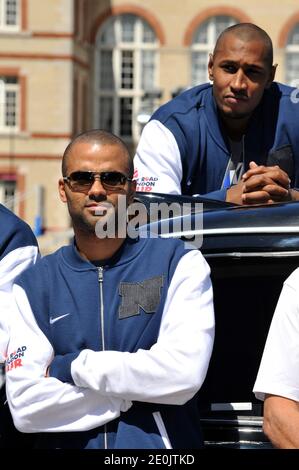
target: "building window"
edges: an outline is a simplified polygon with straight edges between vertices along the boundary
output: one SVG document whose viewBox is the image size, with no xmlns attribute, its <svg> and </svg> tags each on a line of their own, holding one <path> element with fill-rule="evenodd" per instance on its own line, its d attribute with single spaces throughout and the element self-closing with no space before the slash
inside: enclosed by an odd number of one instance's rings
<svg viewBox="0 0 299 470">
<path fill-rule="evenodd" d="M 16 208 L 15 206 L 16 186 L 16 180 L 14 175 L 1 175 L 0 173 L 0 203 L 4 205 L 9 209 L 14 212 Z"/>
<path fill-rule="evenodd" d="M 18 78 L 13 76 L 0 76 L 0 131 L 14 130 L 18 130 L 19 126 L 19 85 Z"/>
<path fill-rule="evenodd" d="M 285 79 L 286 83 L 292 86 L 299 87 L 299 22 L 291 31 L 288 37 L 286 48 L 285 75 L 286 73 Z"/>
<path fill-rule="evenodd" d="M 215 16 L 210 18 L 200 25 L 194 32 L 191 47 L 191 85 L 193 86 L 208 82 L 208 69 L 207 71 L 209 57 L 209 53 L 212 53 L 217 39 L 221 32 L 228 27 L 239 22 L 237 19 L 229 16 Z"/>
<path fill-rule="evenodd" d="M 19 4 L 19 0 L 0 0 L 0 31 L 14 31 L 19 30 L 20 19 Z"/>
<path fill-rule="evenodd" d="M 154 97 L 159 97 L 159 93 L 155 94 L 157 79 L 157 58 L 158 42 L 154 31 L 145 20 L 134 15 L 125 14 L 111 18 L 104 23 L 97 35 L 96 44 L 95 67 L 95 127 L 103 128 L 131 141 L 137 141 L 140 135 L 141 126 L 138 122 L 138 116 L 146 111 L 150 115 L 153 111 L 156 104 Z"/>
</svg>

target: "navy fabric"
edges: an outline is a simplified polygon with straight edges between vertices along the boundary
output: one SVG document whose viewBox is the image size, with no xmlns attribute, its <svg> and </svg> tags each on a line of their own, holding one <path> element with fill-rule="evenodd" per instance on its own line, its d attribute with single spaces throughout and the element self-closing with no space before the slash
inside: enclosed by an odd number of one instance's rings
<svg viewBox="0 0 299 470">
<path fill-rule="evenodd" d="M 35 237 L 29 225 L 19 218 L 13 213 L 4 206 L 0 204 L 0 217 L 1 221 L 0 242 L 0 261 L 9 253 L 15 249 L 28 246 L 37 246 L 37 242 Z"/>
<path fill-rule="evenodd" d="M 226 169 L 230 156 L 229 146 L 221 127 L 211 85 L 204 84 L 186 91 L 161 107 L 153 115 L 150 120 L 158 120 L 172 132 L 178 145 L 181 157 L 183 172 L 181 187 L 182 194 L 188 195 L 199 194 L 219 199 L 225 200 L 226 190 L 221 188 Z M 265 90 L 262 100 L 252 115 L 247 132 L 244 139 L 245 161 L 245 172 L 248 168 L 249 162 L 254 161 L 258 164 L 265 164 L 273 153 L 285 147 L 291 147 L 294 163 L 294 174 L 290 175 L 292 187 L 299 187 L 299 105 L 291 100 L 291 95 L 293 88 L 274 82 L 269 89 Z"/>
<path fill-rule="evenodd" d="M 99 268 L 82 258 L 74 245 L 62 248 L 52 255 L 43 258 L 32 268 L 23 273 L 16 281 L 25 291 L 38 325 L 53 346 L 55 357 L 49 374 L 63 381 L 71 381 L 70 368 L 71 362 L 83 349 L 102 350 L 102 328 L 104 332 L 106 350 L 135 352 L 139 349 L 148 350 L 157 340 L 167 292 L 178 262 L 187 251 L 180 240 L 142 239 L 134 240 L 128 239 L 116 255 L 103 265 L 103 286 L 104 324 L 101 324 L 101 314 L 99 280 Z M 170 439 L 176 442 L 177 447 L 201 447 L 202 441 L 196 398 L 184 406 L 156 405 L 141 403 L 136 403 L 118 419 L 106 425 L 108 436 L 108 447 L 113 448 L 163 448 L 164 446 L 152 413 L 156 411 L 160 411 Z M 154 313 L 148 313 L 140 306 L 139 313 L 123 318 L 119 311 L 121 298 L 119 286 L 121 282 L 140 283 L 162 275 L 161 298 Z M 65 433 L 41 435 L 38 447 L 57 448 L 103 448 L 103 427 L 89 431 L 76 433 Z M 186 441 L 186 430 L 188 430 L 188 438 Z M 171 426 L 168 430 L 168 420 Z M 59 321 L 54 320 L 61 317 Z"/>
</svg>

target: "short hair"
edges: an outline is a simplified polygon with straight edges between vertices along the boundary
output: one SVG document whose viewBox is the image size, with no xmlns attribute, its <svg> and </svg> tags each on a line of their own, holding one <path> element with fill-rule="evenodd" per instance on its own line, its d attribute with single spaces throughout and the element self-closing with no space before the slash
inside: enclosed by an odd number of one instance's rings
<svg viewBox="0 0 299 470">
<path fill-rule="evenodd" d="M 79 143 L 97 143 L 103 145 L 116 145 L 122 148 L 127 155 L 128 159 L 129 178 L 133 177 L 134 169 L 133 159 L 130 154 L 128 147 L 122 139 L 112 133 L 105 130 L 99 129 L 93 129 L 81 133 L 74 137 L 72 141 L 68 145 L 65 150 L 63 154 L 62 161 L 62 175 L 66 177 L 67 169 L 67 161 L 70 154 L 74 146 Z"/>
<path fill-rule="evenodd" d="M 227 28 L 220 34 L 217 40 L 215 45 L 213 54 L 216 54 L 220 48 L 221 43 L 224 37 L 229 34 L 233 34 L 243 40 L 248 41 L 256 39 L 260 40 L 264 43 L 265 47 L 265 61 L 271 68 L 273 64 L 273 46 L 272 41 L 269 35 L 263 29 L 256 25 L 252 23 L 238 23 Z"/>
</svg>

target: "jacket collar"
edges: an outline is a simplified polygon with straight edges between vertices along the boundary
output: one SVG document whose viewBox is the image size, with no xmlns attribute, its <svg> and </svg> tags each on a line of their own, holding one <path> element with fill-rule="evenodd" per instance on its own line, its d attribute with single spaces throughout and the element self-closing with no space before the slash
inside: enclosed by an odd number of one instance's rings
<svg viewBox="0 0 299 470">
<path fill-rule="evenodd" d="M 136 239 L 126 238 L 123 244 L 115 254 L 110 258 L 99 263 L 94 264 L 81 256 L 77 248 L 75 238 L 70 245 L 62 247 L 60 254 L 62 259 L 63 263 L 73 270 L 85 271 L 97 269 L 97 264 L 107 268 L 128 263 L 134 259 L 140 251 L 144 248 L 145 244 L 145 239 L 137 237 Z"/>
<path fill-rule="evenodd" d="M 207 90 L 203 101 L 203 105 L 206 111 L 205 115 L 206 123 L 207 128 L 210 135 L 214 141 L 215 144 L 223 150 L 226 154 L 230 155 L 229 149 L 225 142 L 223 135 L 221 131 L 221 126 L 218 114 L 216 102 L 213 95 L 213 88 L 211 85 Z"/>
</svg>

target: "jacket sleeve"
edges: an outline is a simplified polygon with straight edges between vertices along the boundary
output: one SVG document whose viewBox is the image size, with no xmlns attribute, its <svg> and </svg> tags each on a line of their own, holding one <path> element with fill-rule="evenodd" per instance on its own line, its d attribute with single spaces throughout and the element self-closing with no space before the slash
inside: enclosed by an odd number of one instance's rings
<svg viewBox="0 0 299 470">
<path fill-rule="evenodd" d="M 3 362 L 7 347 L 9 331 L 9 309 L 10 295 L 14 279 L 23 271 L 35 263 L 38 256 L 38 246 L 30 245 L 16 248 L 9 252 L 3 257 L 0 260 L 0 362 Z"/>
<path fill-rule="evenodd" d="M 135 171 L 134 176 L 137 181 L 137 191 L 165 193 L 170 194 L 181 194 L 182 167 L 179 148 L 173 135 L 170 130 L 157 120 L 152 120 L 144 127 L 136 152 L 134 159 Z"/>
<path fill-rule="evenodd" d="M 132 404 L 120 398 L 103 396 L 92 390 L 80 388 L 60 381 L 51 377 L 46 377 L 47 368 L 53 357 L 53 349 L 49 341 L 37 325 L 24 290 L 16 284 L 13 289 L 13 295 L 14 301 L 11 305 L 11 331 L 6 366 L 7 398 L 16 428 L 23 432 L 54 432 L 88 430 L 104 424 L 119 416 L 121 411 L 126 411 Z"/>
<path fill-rule="evenodd" d="M 266 394 L 276 395 L 290 399 L 299 402 L 299 375 L 294 371 L 298 371 L 299 365 L 298 340 L 299 336 L 299 308 L 298 295 L 299 269 L 297 268 L 288 278 L 284 283 L 272 320 L 269 330 L 261 361 L 253 391 L 258 399 L 264 400 Z"/>
<path fill-rule="evenodd" d="M 203 195 L 199 195 L 206 198 L 213 199 L 221 201 L 226 201 L 226 199 L 227 189 L 218 189 L 220 190 L 210 192 Z"/>
<path fill-rule="evenodd" d="M 181 185 L 183 174 L 180 151 L 175 138 L 171 131 L 158 120 L 151 120 L 145 127 L 142 133 L 136 152 L 134 159 L 134 164 L 135 170 L 134 177 L 137 181 L 137 191 L 146 192 L 153 192 L 169 194 L 182 194 Z M 224 201 L 226 200 L 226 189 L 221 189 L 204 194 L 196 194 L 196 196 Z"/>
<path fill-rule="evenodd" d="M 145 402 L 171 404 L 183 404 L 193 397 L 201 386 L 205 378 L 212 350 L 214 335 L 214 316 L 211 281 L 209 267 L 199 251 L 193 250 L 182 257 L 173 276 L 168 292 L 157 342 L 148 350 L 139 350 L 135 353 L 111 351 L 96 352 L 89 350 L 83 350 L 71 365 L 71 371 L 74 382 L 79 386 L 98 391 L 104 396 L 113 396 L 128 400 L 135 400 Z"/>
</svg>

